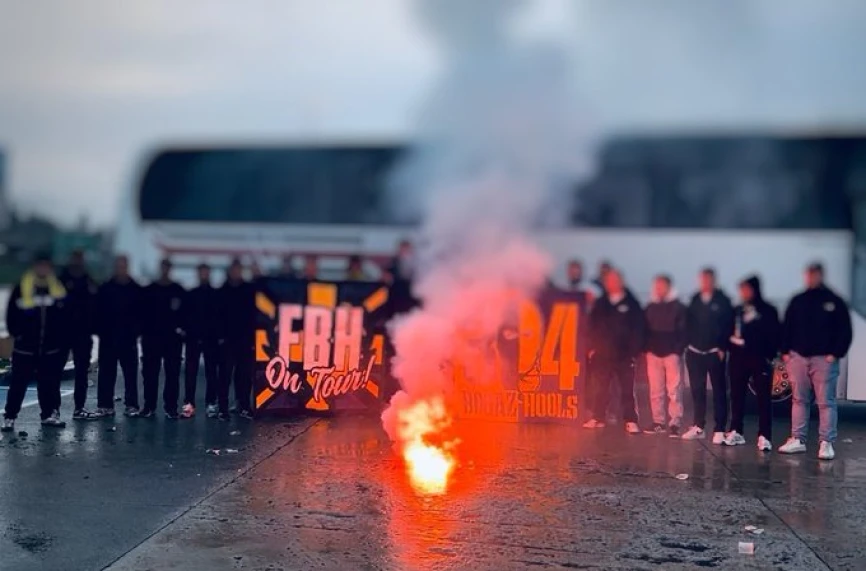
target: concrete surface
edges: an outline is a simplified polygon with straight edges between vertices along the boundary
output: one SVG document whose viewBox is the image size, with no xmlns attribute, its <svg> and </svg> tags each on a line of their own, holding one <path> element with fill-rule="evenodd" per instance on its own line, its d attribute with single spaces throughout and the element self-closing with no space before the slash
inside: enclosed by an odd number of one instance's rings
<svg viewBox="0 0 866 571">
<path fill-rule="evenodd" d="M 837 461 L 819 463 L 814 444 L 805 456 L 760 455 L 751 445 L 733 449 L 648 435 L 628 436 L 617 427 L 595 432 L 570 427 L 459 424 L 462 463 L 446 496 L 421 497 L 409 487 L 401 464 L 376 421 L 360 418 L 277 420 L 222 424 L 199 417 L 193 421 L 126 420 L 90 422 L 51 433 L 36 426 L 37 407 L 28 407 L 20 424 L 28 437 L 3 435 L 0 451 L 0 570 L 207 570 L 382 569 L 393 570 L 616 569 L 866 569 L 866 486 L 866 415 L 860 407 L 845 410 L 838 447 Z M 208 448 L 238 448 L 238 454 L 208 455 Z M 738 554 L 740 541 L 754 543 L 755 555 Z M 777 445 L 786 437 L 785 420 L 777 423 Z M 743 530 L 749 524 L 765 530 L 760 536 Z"/>
</svg>

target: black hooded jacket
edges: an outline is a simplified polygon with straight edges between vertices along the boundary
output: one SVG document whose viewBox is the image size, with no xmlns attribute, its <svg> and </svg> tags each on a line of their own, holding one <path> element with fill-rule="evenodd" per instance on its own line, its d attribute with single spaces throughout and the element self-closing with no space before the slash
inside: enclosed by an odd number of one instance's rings
<svg viewBox="0 0 866 571">
<path fill-rule="evenodd" d="M 169 339 L 183 331 L 184 324 L 184 307 L 186 292 L 182 286 L 175 282 L 171 281 L 164 283 L 157 281 L 145 287 L 143 291 L 142 328 L 143 335 Z"/>
<path fill-rule="evenodd" d="M 185 309 L 184 313 L 185 331 L 189 339 L 210 340 L 220 339 L 223 323 L 220 313 L 222 310 L 219 303 L 219 290 L 208 284 L 202 284 L 187 293 L 184 302 Z"/>
<path fill-rule="evenodd" d="M 681 355 L 686 345 L 685 339 L 687 314 L 686 307 L 679 301 L 675 292 L 671 291 L 665 299 L 652 299 L 645 309 L 647 328 L 647 335 L 646 350 L 653 355 L 663 357 L 674 354 Z"/>
<path fill-rule="evenodd" d="M 786 353 L 793 351 L 804 357 L 831 355 L 840 360 L 848 353 L 853 339 L 852 325 L 848 306 L 840 297 L 827 287 L 822 286 L 801 292 L 791 300 L 786 311 L 782 335 L 781 352 Z"/>
<path fill-rule="evenodd" d="M 744 281 L 753 288 L 754 296 L 751 302 L 738 305 L 735 309 L 735 332 L 731 339 L 731 357 L 748 356 L 770 360 L 776 357 L 779 345 L 780 327 L 778 312 L 774 306 L 763 299 L 759 277 L 753 276 Z"/>
<path fill-rule="evenodd" d="M 636 358 L 643 350 L 645 341 L 645 321 L 643 311 L 638 301 L 629 291 L 625 290 L 623 297 L 614 303 L 607 294 L 596 300 L 589 316 L 589 349 L 594 352 L 593 360 L 610 361 Z"/>
<path fill-rule="evenodd" d="M 67 316 L 70 330 L 73 334 L 84 335 L 90 335 L 94 333 L 95 323 L 95 308 L 97 289 L 97 285 L 87 272 L 83 271 L 79 274 L 72 272 L 68 267 L 61 272 L 59 278 L 67 293 L 66 301 L 67 309 Z"/>
<path fill-rule="evenodd" d="M 255 320 L 255 287 L 250 283 L 243 281 L 233 283 L 227 280 L 218 291 L 221 318 L 221 339 L 231 346 L 235 347 L 253 346 L 254 342 Z"/>
<path fill-rule="evenodd" d="M 699 292 L 694 295 L 688 307 L 686 331 L 686 341 L 688 346 L 700 352 L 708 352 L 715 349 L 725 351 L 729 345 L 729 339 L 734 329 L 734 318 L 732 305 L 730 300 L 721 290 L 715 289 L 708 303 L 704 303 Z"/>
<path fill-rule="evenodd" d="M 9 334 L 14 340 L 14 352 L 22 354 L 37 355 L 44 355 L 56 353 L 68 347 L 69 327 L 66 294 L 62 287 L 57 291 L 40 284 L 29 286 L 23 281 L 13 289 L 9 298 L 6 315 L 6 324 Z"/>
<path fill-rule="evenodd" d="M 141 333 L 143 308 L 143 288 L 132 278 L 122 282 L 116 278 L 111 278 L 100 286 L 96 300 L 96 332 L 102 344 L 129 342 L 135 341 Z"/>
</svg>

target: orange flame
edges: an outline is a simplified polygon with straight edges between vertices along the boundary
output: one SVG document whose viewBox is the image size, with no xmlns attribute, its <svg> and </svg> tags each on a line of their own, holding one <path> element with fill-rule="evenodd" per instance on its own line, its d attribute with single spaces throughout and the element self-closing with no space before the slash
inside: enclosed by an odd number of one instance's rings
<svg viewBox="0 0 866 571">
<path fill-rule="evenodd" d="M 438 445 L 431 441 L 440 435 L 449 426 L 451 421 L 443 401 L 439 396 L 425 400 L 421 400 L 399 411 L 399 439 L 411 484 L 418 492 L 429 495 L 439 495 L 447 490 L 449 479 L 456 465 L 456 461 L 451 451 L 455 443 L 449 442 Z"/>
</svg>

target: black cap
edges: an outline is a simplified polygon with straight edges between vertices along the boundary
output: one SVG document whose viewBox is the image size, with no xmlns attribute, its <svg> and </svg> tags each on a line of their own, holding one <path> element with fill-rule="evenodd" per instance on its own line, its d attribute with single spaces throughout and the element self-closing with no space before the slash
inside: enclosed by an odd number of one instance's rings
<svg viewBox="0 0 866 571">
<path fill-rule="evenodd" d="M 824 274 L 824 265 L 820 262 L 811 262 L 807 267 L 807 271 L 810 273 L 815 273 Z"/>
</svg>

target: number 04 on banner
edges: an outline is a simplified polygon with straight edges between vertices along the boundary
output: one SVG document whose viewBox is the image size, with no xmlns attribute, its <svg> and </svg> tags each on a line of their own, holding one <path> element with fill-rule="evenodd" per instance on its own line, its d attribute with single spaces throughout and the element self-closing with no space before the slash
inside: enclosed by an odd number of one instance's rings
<svg viewBox="0 0 866 571">
<path fill-rule="evenodd" d="M 575 389 L 575 379 L 580 373 L 580 364 L 577 357 L 577 345 L 580 309 L 577 303 L 554 302 L 546 328 L 543 315 L 537 304 L 531 301 L 526 301 L 521 306 L 519 318 L 518 367 L 521 374 L 527 376 L 559 376 L 559 390 L 566 391 Z"/>
</svg>

